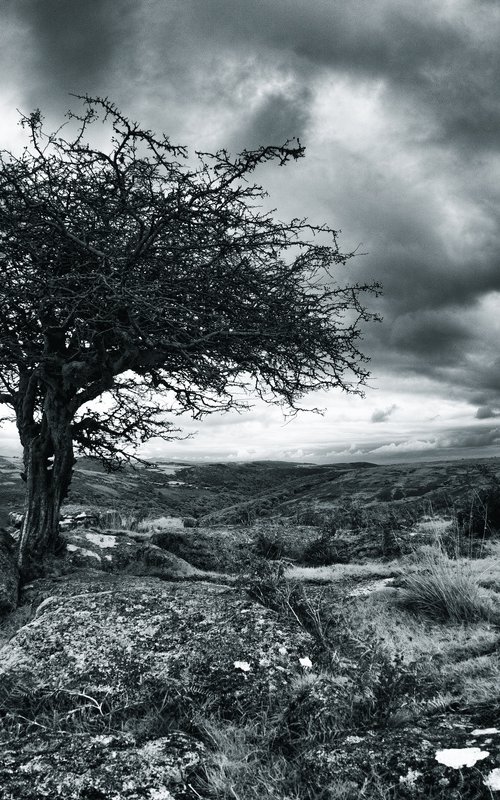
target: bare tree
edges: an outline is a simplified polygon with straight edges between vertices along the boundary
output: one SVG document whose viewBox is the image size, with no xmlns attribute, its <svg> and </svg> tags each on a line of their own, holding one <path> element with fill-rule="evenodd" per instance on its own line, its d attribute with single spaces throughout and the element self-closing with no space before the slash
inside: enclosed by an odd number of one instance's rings
<svg viewBox="0 0 500 800">
<path fill-rule="evenodd" d="M 366 360 L 358 348 L 361 322 L 375 318 L 361 303 L 361 294 L 378 292 L 377 284 L 338 286 L 330 270 L 352 257 L 339 252 L 336 231 L 298 219 L 283 223 L 262 210 L 263 188 L 247 179 L 258 166 L 276 158 L 280 165 L 304 155 L 298 140 L 245 152 L 232 159 L 227 152 L 197 153 L 196 168 L 191 167 L 185 149 L 127 119 L 109 100 L 84 96 L 82 114 L 68 113 L 68 120 L 56 133 L 46 133 L 39 110 L 20 120 L 29 137 L 22 155 L 0 152 L 0 294 L 3 313 L 0 324 L 0 401 L 14 410 L 24 455 L 25 511 L 19 550 L 19 564 L 23 575 L 30 575 L 57 543 L 60 506 L 70 487 L 75 451 L 101 457 L 111 468 L 151 436 L 178 437 L 172 415 L 189 411 L 196 419 L 213 412 L 246 406 L 245 391 L 295 411 L 306 391 L 335 388 L 359 393 L 367 377 Z M 98 119 L 103 123 L 107 143 L 103 150 L 92 143 Z M 102 406 L 92 402 L 103 395 L 108 399 Z"/>
</svg>

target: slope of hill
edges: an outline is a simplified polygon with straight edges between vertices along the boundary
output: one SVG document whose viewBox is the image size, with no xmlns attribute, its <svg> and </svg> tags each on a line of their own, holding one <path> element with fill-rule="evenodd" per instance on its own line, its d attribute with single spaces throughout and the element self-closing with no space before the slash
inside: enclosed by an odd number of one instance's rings
<svg viewBox="0 0 500 800">
<path fill-rule="evenodd" d="M 118 472 L 107 473 L 97 461 L 83 458 L 77 462 L 68 504 L 117 509 L 121 512 L 141 517 L 157 515 L 192 516 L 207 524 L 219 522 L 244 523 L 259 517 L 299 515 L 310 509 L 328 511 L 347 501 L 360 503 L 365 507 L 381 503 L 393 506 L 419 504 L 438 510 L 500 480 L 500 458 L 404 464 L 377 466 L 366 462 L 324 465 L 271 461 L 240 463 L 197 463 L 160 461 L 148 467 L 142 465 L 128 466 Z M 21 464 L 20 458 L 0 456 L 0 525 L 5 524 L 9 511 L 21 511 L 25 486 L 20 478 Z"/>
</svg>

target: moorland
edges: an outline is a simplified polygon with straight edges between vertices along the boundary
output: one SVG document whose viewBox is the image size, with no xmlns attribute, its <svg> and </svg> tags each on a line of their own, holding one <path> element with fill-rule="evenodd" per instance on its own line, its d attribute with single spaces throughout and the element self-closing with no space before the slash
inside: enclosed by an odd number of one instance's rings
<svg viewBox="0 0 500 800">
<path fill-rule="evenodd" d="M 61 547 L 43 577 L 23 586 L 14 603 L 5 600 L 0 625 L 0 794 L 1 800 L 55 798 L 71 800 L 197 800 L 324 800 L 444 798 L 500 798 L 500 459 L 487 459 L 382 465 L 363 463 L 320 465 L 283 462 L 215 463 L 160 462 L 107 474 L 96 461 L 80 459 L 61 521 Z M 24 494 L 18 458 L 0 457 L 0 522 L 4 555 L 15 549 Z"/>
</svg>

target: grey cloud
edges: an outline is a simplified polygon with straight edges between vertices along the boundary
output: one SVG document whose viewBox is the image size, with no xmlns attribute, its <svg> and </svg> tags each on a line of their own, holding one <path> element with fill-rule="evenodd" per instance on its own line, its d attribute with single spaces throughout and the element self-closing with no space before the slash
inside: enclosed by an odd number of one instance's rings
<svg viewBox="0 0 500 800">
<path fill-rule="evenodd" d="M 393 404 L 393 405 L 388 408 L 384 410 L 375 410 L 371 417 L 371 422 L 375 423 L 379 423 L 387 421 L 393 412 L 396 410 L 397 406 Z"/>
<path fill-rule="evenodd" d="M 321 69 L 327 68 L 385 81 L 388 90 L 396 95 L 399 103 L 405 97 L 421 108 L 422 134 L 449 145 L 451 139 L 460 144 L 497 147 L 496 137 L 500 120 L 500 103 L 496 99 L 500 57 L 494 32 L 499 24 L 495 9 L 486 6 L 481 15 L 471 2 L 458 15 L 450 5 L 447 13 L 439 13 L 435 3 L 402 3 L 397 0 L 372 4 L 357 0 L 341 5 L 322 0 L 306 4 L 298 0 L 279 3 L 269 0 L 255 4 L 235 4 L 230 0 L 208 0 L 202 4 L 193 1 L 186 4 L 184 12 L 190 14 L 192 27 L 198 30 L 198 36 L 207 35 L 237 47 L 249 45 L 264 50 L 273 50 L 285 57 L 294 60 L 295 69 L 307 75 L 312 68 Z"/>
<path fill-rule="evenodd" d="M 300 0 L 263 0 L 257 4 L 236 3 L 232 0 L 174 0 L 167 4 L 154 0 L 88 0 L 82 3 L 71 3 L 66 0 L 10 0 L 9 5 L 30 31 L 30 48 L 38 79 L 36 91 L 47 97 L 70 90 L 95 92 L 110 87 L 110 68 L 120 64 L 125 80 L 132 75 L 139 62 L 151 64 L 152 91 L 171 81 L 178 84 L 177 98 L 215 77 L 229 55 L 243 64 L 249 57 L 257 64 L 270 58 L 280 71 L 294 73 L 305 88 L 315 72 L 327 69 L 372 80 L 381 79 L 399 106 L 406 101 L 421 121 L 421 135 L 444 142 L 497 147 L 500 108 L 496 88 L 500 71 L 500 54 L 494 32 L 499 23 L 493 7 L 484 6 L 480 15 L 471 2 L 464 8 L 462 18 L 450 7 L 447 13 L 438 13 L 435 3 L 423 2 L 417 8 L 413 3 L 383 0 L 374 4 L 353 0 L 347 4 L 333 4 L 327 0 L 318 0 L 305 4 Z M 139 60 L 133 55 L 142 49 Z"/>
<path fill-rule="evenodd" d="M 488 394 L 481 392 L 474 394 L 470 396 L 468 402 L 472 405 L 480 406 L 484 406 L 489 404 L 489 398 Z"/>
<path fill-rule="evenodd" d="M 475 419 L 484 419 L 493 418 L 499 416 L 497 412 L 496 412 L 488 406 L 483 405 L 478 408 L 475 415 Z"/>
<path fill-rule="evenodd" d="M 473 429 L 470 430 L 466 429 L 455 432 L 446 442 L 449 447 L 456 448 L 481 448 L 489 446 L 500 445 L 500 428 L 496 427 L 478 431 Z"/>
<path fill-rule="evenodd" d="M 462 34 L 453 25 L 436 15 L 432 18 L 432 8 L 419 15 L 409 3 L 404 10 L 397 3 L 381 2 L 369 5 L 361 0 L 353 0 L 347 5 L 333 4 L 327 0 L 320 0 L 306 5 L 299 0 L 287 0 L 281 3 L 265 0 L 257 5 L 239 4 L 237 8 L 231 0 L 209 0 L 202 4 L 188 3 L 194 13 L 193 21 L 203 30 L 239 41 L 252 41 L 293 53 L 321 66 L 339 66 L 356 64 L 358 68 L 371 74 L 391 72 L 402 74 L 423 64 L 443 61 L 444 53 L 459 47 L 462 42 Z"/>
<path fill-rule="evenodd" d="M 133 7 L 132 0 L 121 0 L 117 3 L 112 0 L 89 0 L 79 3 L 66 2 L 66 0 L 20 0 L 15 6 L 15 11 L 20 23 L 26 27 L 29 38 L 28 52 L 33 69 L 30 79 L 30 86 L 26 88 L 26 102 L 45 108 L 65 109 L 69 103 L 68 92 L 83 93 L 87 92 L 105 94 L 109 86 L 109 73 L 116 55 L 123 52 L 127 45 L 125 34 L 127 20 Z"/>
<path fill-rule="evenodd" d="M 244 148 L 249 149 L 256 148 L 264 144 L 280 145 L 290 138 L 303 139 L 309 118 L 311 95 L 309 88 L 298 86 L 288 90 L 274 91 L 265 97 L 243 130 L 239 130 L 237 136 L 229 144 L 230 150 L 239 152 Z"/>
<path fill-rule="evenodd" d="M 460 3 L 461 13 L 454 14 L 454 4 L 392 0 L 333 3 L 329 0 L 262 0 L 255 4 L 228 0 L 97 0 L 75 3 L 64 0 L 9 0 L 5 5 L 18 20 L 26 44 L 17 56 L 25 65 L 25 111 L 37 105 L 58 111 L 67 109 L 70 91 L 109 94 L 128 113 L 169 134 L 174 142 L 205 137 L 205 118 L 212 114 L 217 145 L 236 150 L 298 136 L 306 141 L 319 80 L 334 83 L 347 77 L 355 83 L 380 86 L 380 102 L 389 126 L 405 123 L 395 145 L 416 159 L 408 171 L 397 167 L 399 151 L 379 161 L 378 154 L 335 144 L 335 108 L 331 109 L 333 132 L 320 156 L 296 165 L 287 174 L 287 192 L 300 197 L 300 212 L 342 228 L 346 250 L 360 242 L 369 256 L 353 260 L 353 280 L 380 279 L 385 289 L 377 307 L 385 317 L 384 325 L 367 327 L 363 347 L 373 355 L 372 372 L 411 373 L 430 378 L 476 406 L 496 409 L 500 400 L 500 367 L 464 313 L 489 292 L 500 291 L 500 194 L 487 169 L 490 151 L 499 149 L 500 109 L 497 88 L 500 79 L 499 16 L 494 3 Z M 457 200 L 471 217 L 456 227 L 458 241 L 446 240 L 446 216 L 441 209 Z M 434 175 L 442 181 L 438 191 L 431 193 Z"/>
<path fill-rule="evenodd" d="M 436 361 L 441 365 L 449 365 L 462 361 L 465 344 L 470 341 L 473 335 L 466 325 L 448 312 L 423 310 L 404 315 L 396 319 L 392 328 L 392 343 L 394 347 L 407 353 L 411 352 L 417 357 L 424 357 L 428 361 Z"/>
<path fill-rule="evenodd" d="M 360 443 L 348 449 L 327 445 L 315 448 L 311 459 L 320 463 L 360 460 L 376 463 L 421 461 L 443 459 L 485 456 L 485 448 L 497 448 L 500 444 L 500 428 L 496 427 L 481 428 L 471 425 L 458 429 L 446 429 L 432 436 L 394 440 L 381 440 L 369 443 Z"/>
</svg>

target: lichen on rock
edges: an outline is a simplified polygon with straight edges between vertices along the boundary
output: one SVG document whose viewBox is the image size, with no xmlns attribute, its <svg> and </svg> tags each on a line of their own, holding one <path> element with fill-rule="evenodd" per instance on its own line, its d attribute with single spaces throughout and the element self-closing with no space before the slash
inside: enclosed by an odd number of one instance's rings
<svg viewBox="0 0 500 800">
<path fill-rule="evenodd" d="M 41 734 L 29 736 L 15 746 L 6 746 L 0 762 L 0 783 L 3 788 L 2 800 L 40 800 L 45 797 L 54 800 L 86 800 L 93 798 L 100 800 L 168 800 L 195 798 L 196 794 L 190 788 L 190 783 L 206 752 L 202 743 L 183 732 L 174 731 L 169 734 L 141 745 L 131 736 L 126 734 L 91 735 L 87 734 Z"/>
<path fill-rule="evenodd" d="M 186 733 L 195 710 L 213 711 L 231 721 L 259 711 L 303 671 L 298 658 L 311 647 L 310 636 L 230 587 L 205 583 L 169 583 L 154 578 L 84 569 L 58 578 L 37 580 L 25 589 L 22 600 L 32 604 L 34 617 L 0 649 L 0 687 L 6 687 L 2 703 L 5 724 L 3 730 L 4 751 L 0 761 L 0 784 L 5 787 L 5 800 L 49 798 L 117 800 L 190 798 L 187 776 L 196 771 L 206 755 L 202 743 Z M 246 672 L 234 667 L 237 662 L 250 665 Z"/>
</svg>

